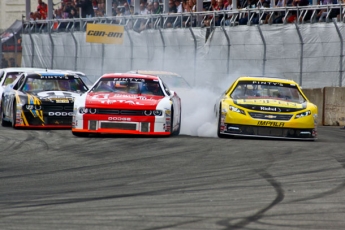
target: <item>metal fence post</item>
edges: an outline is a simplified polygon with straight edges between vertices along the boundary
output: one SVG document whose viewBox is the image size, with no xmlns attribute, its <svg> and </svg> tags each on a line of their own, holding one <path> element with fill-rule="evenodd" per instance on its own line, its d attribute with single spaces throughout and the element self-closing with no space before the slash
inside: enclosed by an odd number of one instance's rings
<svg viewBox="0 0 345 230">
<path fill-rule="evenodd" d="M 193 86 L 195 86 L 196 76 L 196 67 L 197 51 L 197 43 L 195 35 L 192 29 L 192 27 L 188 27 L 194 40 L 194 64 L 193 79 Z"/>
<path fill-rule="evenodd" d="M 72 38 L 73 38 L 75 45 L 75 61 L 74 70 L 77 70 L 78 68 L 78 44 L 74 34 L 74 29 L 70 30 Z"/>
<path fill-rule="evenodd" d="M 131 59 L 130 64 L 130 69 L 132 69 L 133 63 L 133 42 L 129 32 L 127 26 L 124 26 L 124 27 L 129 39 L 131 47 L 130 50 L 130 61 Z"/>
<path fill-rule="evenodd" d="M 267 51 L 267 47 L 266 42 L 261 29 L 260 24 L 260 23 L 257 25 L 259 33 L 263 43 L 264 47 L 263 62 L 263 67 L 262 74 L 264 77 L 266 73 L 265 72 L 265 67 L 267 59 L 266 56 Z"/>
<path fill-rule="evenodd" d="M 102 48 L 102 52 L 101 65 L 101 72 L 100 76 L 104 74 L 104 66 L 105 52 L 105 44 L 101 44 Z"/>
<path fill-rule="evenodd" d="M 1 69 L 3 64 L 2 61 L 3 56 L 2 51 L 2 42 L 0 45 L 0 67 Z"/>
<path fill-rule="evenodd" d="M 52 53 L 51 57 L 51 61 L 50 68 L 53 69 L 54 54 L 55 44 L 52 37 L 51 30 L 52 29 L 48 29 L 48 33 L 51 43 Z"/>
<path fill-rule="evenodd" d="M 30 67 L 33 67 L 34 59 L 34 41 L 32 37 L 32 33 L 31 32 L 32 28 L 29 28 L 29 35 L 31 43 L 31 54 L 32 52 L 31 57 L 31 63 Z"/>
<path fill-rule="evenodd" d="M 300 74 L 299 79 L 299 85 L 302 86 L 302 82 L 303 78 L 302 80 L 303 63 L 303 58 L 304 44 L 302 36 L 298 26 L 297 22 L 295 22 L 295 26 L 299 37 L 301 46 L 300 61 L 300 71 L 299 76 Z"/>
<path fill-rule="evenodd" d="M 222 31 L 223 31 L 227 41 L 228 46 L 227 44 L 227 75 L 229 75 L 230 69 L 230 48 L 231 46 L 229 37 L 224 27 L 224 23 L 222 23 L 222 27 L 221 25 Z"/>
<path fill-rule="evenodd" d="M 165 59 L 165 49 L 166 47 L 164 38 L 161 30 L 160 25 L 158 28 L 162 42 L 163 46 L 163 58 L 162 65 L 162 69 L 164 69 Z"/>
<path fill-rule="evenodd" d="M 339 65 L 340 65 L 339 68 L 339 87 L 342 87 L 343 71 L 343 56 L 344 58 L 343 49 L 343 37 L 336 22 L 337 21 L 333 21 L 334 24 L 340 40 L 340 54 L 339 58 L 340 56 Z"/>
<path fill-rule="evenodd" d="M 18 43 L 17 36 L 17 35 L 13 29 L 12 31 L 14 38 L 15 54 L 14 60 L 15 62 L 14 61 L 15 66 L 17 66 L 17 62 L 18 48 L 17 41 Z"/>
</svg>

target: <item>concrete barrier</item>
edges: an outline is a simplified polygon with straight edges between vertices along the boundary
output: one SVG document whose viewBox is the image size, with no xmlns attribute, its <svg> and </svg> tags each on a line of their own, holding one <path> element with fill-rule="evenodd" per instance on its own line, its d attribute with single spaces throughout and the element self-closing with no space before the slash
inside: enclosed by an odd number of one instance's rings
<svg viewBox="0 0 345 230">
<path fill-rule="evenodd" d="M 311 102 L 318 106 L 318 125 L 331 126 L 345 126 L 345 87 L 324 87 L 326 88 L 304 89 L 303 90 L 304 93 Z"/>
<path fill-rule="evenodd" d="M 303 92 L 307 97 L 311 103 L 315 104 L 318 108 L 318 125 L 323 125 L 323 108 L 324 102 L 323 88 L 316 88 L 312 89 L 303 89 Z"/>
<path fill-rule="evenodd" d="M 323 118 L 323 125 L 328 126 L 345 126 L 345 87 L 325 87 L 323 91 L 324 91 L 324 95 Z"/>
</svg>

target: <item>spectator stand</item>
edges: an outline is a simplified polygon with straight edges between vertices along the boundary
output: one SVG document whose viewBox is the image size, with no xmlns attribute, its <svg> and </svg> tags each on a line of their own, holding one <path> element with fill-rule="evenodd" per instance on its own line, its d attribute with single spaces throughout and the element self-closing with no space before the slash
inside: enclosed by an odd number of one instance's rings
<svg viewBox="0 0 345 230">
<path fill-rule="evenodd" d="M 272 3 L 270 8 L 244 8 L 238 9 L 238 2 L 234 1 L 232 5 L 232 10 L 222 10 L 214 11 L 204 10 L 203 5 L 197 3 L 201 1 L 196 1 L 196 12 L 166 13 L 164 9 L 162 14 L 155 14 L 149 13 L 146 15 L 139 15 L 136 10 L 140 10 L 139 4 L 135 4 L 141 0 L 134 0 L 134 7 L 129 15 L 119 15 L 113 16 L 112 1 L 108 0 L 104 0 L 106 9 L 106 15 L 90 18 L 86 18 L 76 17 L 71 17 L 58 15 L 54 15 L 52 10 L 48 10 L 48 16 L 46 20 L 25 20 L 24 25 L 25 31 L 36 33 L 51 31 L 71 31 L 69 30 L 85 31 L 87 23 L 105 23 L 126 25 L 127 29 L 136 29 L 140 23 L 144 25 L 144 29 L 150 29 L 167 28 L 167 23 L 169 19 L 174 18 L 172 25 L 173 28 L 180 28 L 192 26 L 201 27 L 208 27 L 212 28 L 216 26 L 237 26 L 239 20 L 245 15 L 249 16 L 247 25 L 252 25 L 254 17 L 258 24 L 266 23 L 271 25 L 277 15 L 288 15 L 292 13 L 296 13 L 296 23 L 304 23 L 308 22 L 313 23 L 318 22 L 317 13 L 322 11 L 325 16 L 324 21 L 329 23 L 333 19 L 340 22 L 344 22 L 344 4 L 333 4 L 321 5 L 295 6 L 275 7 L 275 2 Z M 52 0 L 48 0 L 48 9 L 54 6 Z M 288 17 L 283 17 L 281 23 L 289 23 Z M 220 22 L 216 22 L 215 18 L 221 18 Z M 124 7 L 119 3 L 117 7 Z M 201 6 L 203 10 L 197 10 Z M 164 3 L 168 2 L 168 0 L 164 0 Z M 338 14 L 333 13 L 338 11 Z M 210 20 L 206 23 L 209 18 Z"/>
</svg>

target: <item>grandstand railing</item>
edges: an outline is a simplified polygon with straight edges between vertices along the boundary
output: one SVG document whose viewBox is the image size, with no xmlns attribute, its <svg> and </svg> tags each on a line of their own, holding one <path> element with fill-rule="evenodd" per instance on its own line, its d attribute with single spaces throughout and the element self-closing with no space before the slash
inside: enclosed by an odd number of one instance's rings
<svg viewBox="0 0 345 230">
<path fill-rule="evenodd" d="M 253 17 L 259 17 L 259 24 L 263 24 L 264 16 L 268 15 L 268 24 L 272 24 L 273 19 L 275 15 L 289 15 L 294 12 L 297 15 L 296 24 L 311 23 L 317 23 L 316 17 L 317 13 L 322 10 L 327 13 L 324 20 L 326 23 L 335 20 L 339 22 L 345 22 L 345 4 L 333 4 L 331 5 L 317 5 L 298 7 L 285 7 L 240 9 L 228 11 L 208 11 L 188 13 L 162 14 L 137 15 L 102 17 L 84 18 L 62 19 L 27 21 L 23 21 L 23 33 L 57 32 L 70 31 L 85 31 L 88 23 L 116 24 L 125 26 L 126 29 L 138 30 L 140 24 L 145 29 L 185 28 L 188 27 L 204 27 L 211 28 L 217 26 L 237 26 L 240 19 L 247 16 L 249 19 L 247 25 L 253 25 Z M 288 24 L 286 16 L 281 23 Z M 338 16 L 332 18 L 334 12 L 339 12 Z"/>
</svg>

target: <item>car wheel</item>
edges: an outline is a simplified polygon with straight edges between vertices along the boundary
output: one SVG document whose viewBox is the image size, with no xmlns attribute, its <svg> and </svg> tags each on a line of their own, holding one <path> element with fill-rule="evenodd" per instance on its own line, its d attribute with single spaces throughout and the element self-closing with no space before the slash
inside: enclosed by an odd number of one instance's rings
<svg viewBox="0 0 345 230">
<path fill-rule="evenodd" d="M 226 135 L 220 133 L 221 119 L 221 105 L 219 106 L 218 117 L 217 132 L 217 136 L 220 138 L 224 138 Z"/>
<path fill-rule="evenodd" d="M 170 135 L 168 136 L 173 136 L 174 135 L 173 126 L 173 122 L 174 118 L 173 120 L 174 115 L 174 111 L 172 107 L 171 113 L 170 126 Z"/>
<path fill-rule="evenodd" d="M 1 119 L 1 124 L 3 127 L 7 127 L 11 126 L 11 123 L 9 121 L 5 121 L 4 119 L 4 115 L 3 110 L 4 106 L 2 102 L 0 115 Z"/>
<path fill-rule="evenodd" d="M 16 113 L 17 107 L 16 102 L 15 100 L 13 104 L 12 117 L 12 122 L 11 123 L 13 128 L 15 129 L 16 127 Z"/>
<path fill-rule="evenodd" d="M 78 132 L 73 132 L 72 130 L 72 134 L 77 137 L 87 137 L 90 135 L 88 133 Z"/>
<path fill-rule="evenodd" d="M 182 123 L 181 120 L 181 108 L 180 110 L 179 121 L 179 125 L 177 130 L 172 134 L 175 135 L 176 135 L 176 136 L 180 134 L 181 124 Z"/>
</svg>

